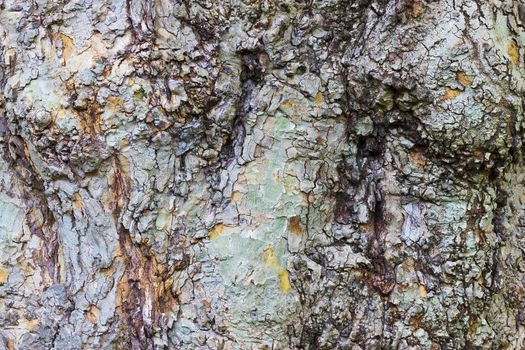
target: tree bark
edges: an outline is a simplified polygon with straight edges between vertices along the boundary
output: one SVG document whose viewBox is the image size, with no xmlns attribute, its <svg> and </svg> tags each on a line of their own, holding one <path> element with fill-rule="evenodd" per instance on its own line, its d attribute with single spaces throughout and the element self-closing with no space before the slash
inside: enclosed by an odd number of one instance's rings
<svg viewBox="0 0 525 350">
<path fill-rule="evenodd" d="M 525 168 L 523 157 L 525 70 L 525 3 L 521 0 L 250 0 L 220 1 L 196 0 L 0 0 L 0 311 L 0 349 L 525 349 Z"/>
</svg>

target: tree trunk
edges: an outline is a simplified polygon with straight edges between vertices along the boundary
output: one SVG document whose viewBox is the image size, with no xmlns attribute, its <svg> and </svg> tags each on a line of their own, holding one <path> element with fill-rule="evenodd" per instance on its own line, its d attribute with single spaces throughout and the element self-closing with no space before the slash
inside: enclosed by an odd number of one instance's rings
<svg viewBox="0 0 525 350">
<path fill-rule="evenodd" d="M 2 155 L 0 167 L 0 349 L 525 349 L 525 165 L 523 159 L 525 68 L 525 3 L 521 0 L 153 0 L 0 0 L 0 126 Z"/>
</svg>

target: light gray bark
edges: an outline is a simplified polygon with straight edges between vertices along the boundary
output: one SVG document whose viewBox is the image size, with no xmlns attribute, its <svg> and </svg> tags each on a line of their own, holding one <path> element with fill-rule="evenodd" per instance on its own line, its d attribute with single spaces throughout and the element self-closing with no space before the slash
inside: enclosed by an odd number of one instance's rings
<svg viewBox="0 0 525 350">
<path fill-rule="evenodd" d="M 0 349 L 525 349 L 525 169 L 523 158 L 525 67 L 525 3 L 521 0 L 233 0 L 229 1 L 185 0 L 0 0 L 0 262 Z"/>
</svg>

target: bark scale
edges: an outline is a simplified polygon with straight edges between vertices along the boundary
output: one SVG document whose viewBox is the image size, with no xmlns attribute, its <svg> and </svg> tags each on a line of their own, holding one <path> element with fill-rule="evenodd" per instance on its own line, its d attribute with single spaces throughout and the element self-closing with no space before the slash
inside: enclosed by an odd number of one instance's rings
<svg viewBox="0 0 525 350">
<path fill-rule="evenodd" d="M 0 193 L 0 349 L 521 349 L 525 347 L 525 186 L 523 154 L 525 3 L 521 0 L 328 0 L 296 1 L 57 0 L 0 0 Z"/>
</svg>

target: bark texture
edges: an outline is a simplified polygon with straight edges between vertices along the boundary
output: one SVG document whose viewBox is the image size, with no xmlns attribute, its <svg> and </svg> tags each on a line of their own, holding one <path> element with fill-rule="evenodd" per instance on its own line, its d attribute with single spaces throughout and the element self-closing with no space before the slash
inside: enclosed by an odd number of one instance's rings
<svg viewBox="0 0 525 350">
<path fill-rule="evenodd" d="M 0 350 L 30 349 L 525 349 L 525 167 L 524 160 L 525 2 L 521 0 L 0 0 Z"/>
</svg>

